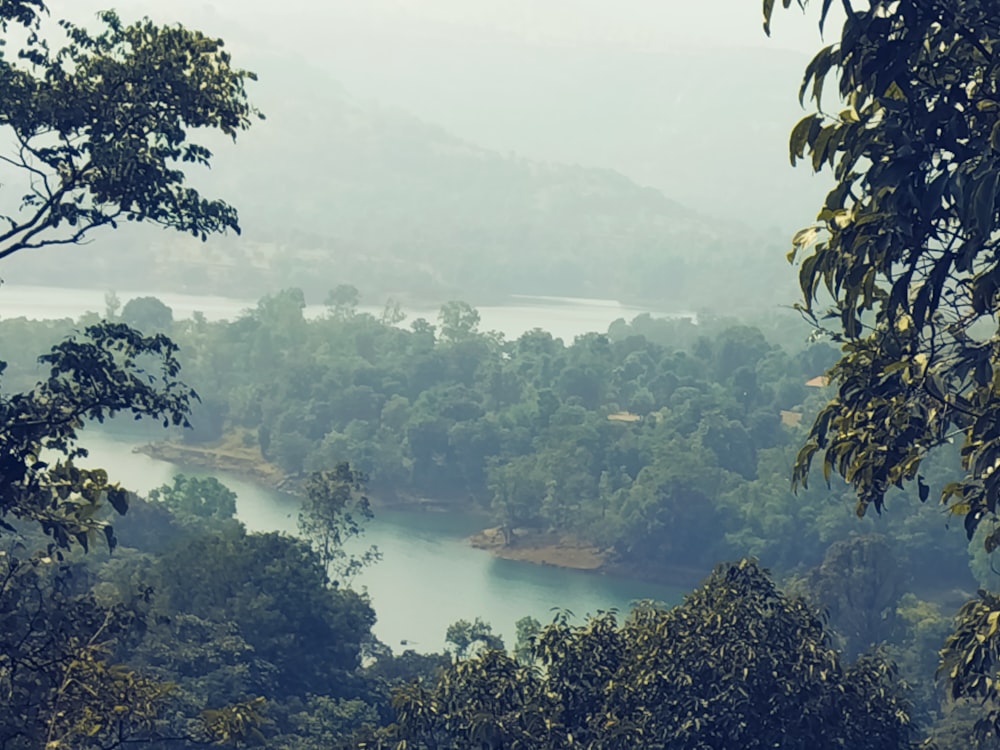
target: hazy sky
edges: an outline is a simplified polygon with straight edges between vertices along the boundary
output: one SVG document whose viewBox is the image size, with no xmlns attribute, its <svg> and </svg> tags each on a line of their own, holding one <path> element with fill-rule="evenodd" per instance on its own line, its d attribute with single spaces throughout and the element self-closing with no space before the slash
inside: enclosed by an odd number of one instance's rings
<svg viewBox="0 0 1000 750">
<path fill-rule="evenodd" d="M 772 39 L 762 34 L 760 0 L 503 0 L 285 0 L 277 2 L 254 0 L 175 0 L 169 4 L 147 0 L 120 0 L 112 5 L 124 14 L 145 13 L 160 21 L 177 20 L 186 23 L 198 23 L 211 32 L 233 39 L 235 46 L 250 39 L 290 50 L 308 47 L 318 56 L 335 52 L 335 43 L 368 44 L 374 53 L 402 38 L 435 41 L 503 36 L 536 44 L 602 44 L 649 50 L 667 51 L 683 47 L 762 47 L 815 51 L 819 40 L 815 8 L 805 15 L 797 9 L 777 12 Z M 55 17 L 71 12 L 82 18 L 109 3 L 92 0 L 52 0 L 50 6 Z"/>
<path fill-rule="evenodd" d="M 236 59 L 261 74 L 250 94 L 265 107 L 290 85 L 281 76 L 295 75 L 297 61 L 303 62 L 299 85 L 308 77 L 318 86 L 343 85 L 351 96 L 402 110 L 480 146 L 533 159 L 611 168 L 701 211 L 715 213 L 720 205 L 739 220 L 792 230 L 808 219 L 823 192 L 821 182 L 803 169 L 792 174 L 787 161 L 787 133 L 802 113 L 795 99 L 802 69 L 822 43 L 817 26 L 818 8 L 777 10 L 771 39 L 762 33 L 760 0 L 360 0 L 175 0 L 169 4 L 152 0 L 119 0 L 115 5 L 126 19 L 147 13 L 158 22 L 178 22 L 224 38 Z M 69 12 L 84 20 L 106 4 L 100 0 L 50 0 L 54 18 Z"/>
</svg>

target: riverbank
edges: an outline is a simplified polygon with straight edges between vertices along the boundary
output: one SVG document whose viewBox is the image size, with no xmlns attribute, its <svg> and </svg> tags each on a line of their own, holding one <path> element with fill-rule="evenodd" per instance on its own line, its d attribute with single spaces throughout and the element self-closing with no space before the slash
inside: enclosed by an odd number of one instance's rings
<svg viewBox="0 0 1000 750">
<path fill-rule="evenodd" d="M 492 527 L 473 534 L 465 540 L 470 546 L 489 552 L 493 557 L 543 566 L 588 572 L 633 581 L 646 581 L 654 584 L 689 588 L 697 584 L 709 571 L 677 567 L 667 571 L 659 570 L 653 573 L 619 562 L 610 553 L 571 535 L 525 529 L 515 529 L 513 544 L 506 544 L 500 527 Z M 236 432 L 227 434 L 222 440 L 209 444 L 190 444 L 174 442 L 159 442 L 136 446 L 132 451 L 172 464 L 238 476 L 264 488 L 289 494 L 298 494 L 299 477 L 285 473 L 281 468 L 263 458 L 257 446 L 248 437 L 249 433 Z M 485 521 L 486 515 L 455 503 L 432 498 L 395 494 L 391 496 L 375 493 L 370 496 L 372 508 L 433 513 L 460 513 L 468 517 L 480 516 Z"/>
<path fill-rule="evenodd" d="M 192 467 L 209 472 L 220 472 L 238 476 L 267 489 L 294 495 L 300 494 L 300 476 L 286 473 L 280 467 L 264 458 L 254 442 L 246 439 L 249 431 L 228 433 L 220 441 L 202 444 L 190 444 L 174 442 L 157 442 L 136 446 L 132 451 L 172 464 Z M 372 508 L 398 510 L 417 510 L 429 512 L 452 512 L 475 513 L 452 502 L 439 499 L 393 493 L 368 493 Z"/>
<path fill-rule="evenodd" d="M 512 541 L 508 544 L 500 527 L 486 528 L 468 538 L 473 547 L 489 551 L 498 558 L 580 570 L 601 571 L 607 564 L 606 554 L 598 548 L 569 535 L 520 529 L 515 529 Z"/>
<path fill-rule="evenodd" d="M 164 462 L 207 470 L 234 474 L 276 491 L 289 491 L 295 480 L 277 466 L 265 460 L 256 446 L 246 446 L 240 434 L 232 434 L 213 444 L 191 444 L 172 442 L 158 442 L 137 446 L 132 451 Z"/>
<path fill-rule="evenodd" d="M 496 558 L 554 567 L 591 572 L 614 578 L 648 582 L 660 586 L 678 587 L 685 590 L 693 588 L 709 574 L 710 570 L 676 565 L 666 570 L 658 569 L 654 572 L 624 563 L 608 550 L 603 550 L 572 535 L 518 528 L 514 530 L 513 539 L 510 544 L 506 543 L 501 527 L 490 527 L 471 535 L 468 540 L 472 547 L 488 551 Z"/>
</svg>

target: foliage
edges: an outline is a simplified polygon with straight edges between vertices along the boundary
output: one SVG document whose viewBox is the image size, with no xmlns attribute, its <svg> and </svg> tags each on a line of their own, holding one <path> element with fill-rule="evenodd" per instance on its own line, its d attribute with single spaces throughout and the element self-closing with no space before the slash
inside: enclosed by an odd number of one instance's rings
<svg viewBox="0 0 1000 750">
<path fill-rule="evenodd" d="M 378 549 L 371 547 L 357 557 L 344 550 L 345 543 L 363 533 L 363 523 L 373 517 L 368 498 L 365 494 L 367 479 L 364 475 L 351 469 L 349 463 L 341 462 L 331 471 L 315 472 L 308 477 L 304 486 L 304 495 L 298 522 L 300 535 L 310 543 L 327 571 L 338 579 L 349 580 L 363 568 L 379 559 Z"/>
<path fill-rule="evenodd" d="M 90 592 L 81 591 L 79 566 L 25 553 L 22 545 L 13 545 L 0 553 L 0 679 L 6 708 L 0 721 L 0 745 L 11 749 L 43 747 L 62 748 L 112 748 L 123 742 L 148 736 L 161 726 L 171 686 L 141 675 L 113 660 L 119 645 L 135 637 L 145 624 L 138 609 L 125 603 L 103 606 Z"/>
<path fill-rule="evenodd" d="M 504 650 L 504 644 L 502 639 L 493 633 L 491 625 L 477 616 L 473 623 L 463 619 L 449 625 L 445 637 L 446 643 L 451 644 L 455 659 L 460 661 L 467 658 L 479 649 Z"/>
<path fill-rule="evenodd" d="M 28 27 L 37 22 L 39 14 L 46 11 L 43 0 L 4 0 L 0 5 L 0 31 L 6 32 L 10 23 L 16 23 Z"/>
<path fill-rule="evenodd" d="M 808 595 L 828 613 L 831 626 L 842 640 L 841 649 L 847 655 L 854 656 L 890 641 L 894 636 L 897 625 L 896 608 L 906 584 L 905 576 L 891 546 L 886 538 L 878 535 L 856 536 L 835 542 L 827 549 L 823 562 L 808 575 Z"/>
<path fill-rule="evenodd" d="M 151 491 L 148 496 L 151 501 L 161 503 L 173 514 L 183 520 L 202 522 L 209 519 L 220 520 L 232 519 L 236 514 L 236 494 L 217 479 L 213 477 L 201 478 L 176 474 L 171 485 L 165 485 Z"/>
<path fill-rule="evenodd" d="M 981 519 L 994 512 L 1000 478 L 994 471 L 1000 452 L 994 373 L 999 351 L 994 317 L 1000 272 L 996 258 L 1000 178 L 999 63 L 989 50 L 1000 41 L 1000 6 L 993 0 L 953 4 L 922 1 L 902 3 L 871 0 L 864 9 L 851 7 L 838 42 L 822 49 L 808 66 L 800 95 L 818 107 L 791 132 L 792 162 L 807 155 L 815 171 L 831 165 L 836 180 L 815 225 L 796 234 L 792 256 L 801 255 L 800 276 L 804 313 L 814 318 L 821 287 L 833 300 L 829 316 L 838 322 L 832 336 L 842 344 L 842 357 L 829 373 L 839 391 L 817 417 L 796 464 L 795 479 L 804 484 L 813 457 L 822 454 L 824 476 L 840 473 L 857 490 L 859 515 L 870 506 L 881 511 L 889 487 L 915 481 L 922 500 L 930 493 L 919 472 L 926 454 L 957 436 L 963 437 L 960 478 L 943 486 L 941 498 L 955 514 L 963 517 L 970 538 Z M 823 112 L 823 88 L 834 77 L 845 106 L 837 115 Z M 769 19 L 774 2 L 765 2 L 765 19 Z M 832 3 L 824 2 L 821 21 Z"/>
<path fill-rule="evenodd" d="M 534 651 L 542 670 L 526 667 L 502 652 L 491 650 L 455 664 L 431 690 L 415 684 L 397 690 L 394 697 L 397 720 L 380 742 L 387 748 L 397 741 L 413 748 L 724 747 L 807 747 L 908 748 L 911 724 L 890 665 L 872 654 L 846 666 L 831 647 L 818 615 L 801 600 L 784 597 L 756 564 L 745 561 L 721 567 L 681 605 L 670 611 L 639 607 L 624 625 L 618 626 L 613 613 L 603 614 L 576 628 L 560 618 L 541 632 Z"/>
<path fill-rule="evenodd" d="M 31 32 L 16 62 L 0 56 L 0 126 L 11 135 L 15 145 L 11 155 L 0 155 L 1 160 L 16 170 L 26 183 L 19 210 L 1 217 L 8 226 L 0 231 L 0 259 L 21 250 L 56 244 L 78 243 L 99 226 L 116 226 L 118 221 L 148 221 L 206 238 L 209 233 L 239 229 L 235 209 L 221 201 L 204 199 L 186 184 L 180 162 L 208 166 L 213 153 L 206 146 L 187 140 L 190 128 L 211 128 L 233 138 L 259 114 L 246 100 L 244 83 L 255 75 L 232 67 L 221 41 L 179 26 L 161 27 L 146 19 L 126 26 L 113 11 L 98 15 L 103 28 L 96 35 L 65 20 L 58 22 L 67 44 L 54 49 L 40 34 L 42 3 L 4 3 L 4 15 L 28 24 Z"/>
<path fill-rule="evenodd" d="M 516 633 L 516 642 L 512 652 L 513 656 L 521 663 L 533 663 L 535 644 L 538 636 L 542 628 L 541 623 L 534 617 L 526 616 L 521 618 L 515 623 Z"/>
<path fill-rule="evenodd" d="M 948 686 L 949 697 L 955 701 L 967 700 L 977 702 L 981 707 L 975 723 L 975 733 L 980 740 L 1000 741 L 1000 693 L 997 688 L 998 670 L 1000 663 L 1000 639 L 997 634 L 1000 623 L 1000 599 L 997 595 L 980 590 L 978 598 L 968 602 L 960 609 L 954 630 L 948 637 L 942 650 L 938 674 Z"/>
<path fill-rule="evenodd" d="M 0 721 L 0 745 L 6 748 L 114 748 L 138 742 L 193 740 L 186 732 L 170 732 L 173 687 L 114 661 L 145 633 L 150 588 L 106 602 L 89 590 L 85 566 L 66 562 L 75 541 L 86 551 L 99 532 L 112 550 L 116 542 L 111 525 L 99 515 L 105 502 L 121 515 L 128 508 L 128 494 L 101 469 L 79 469 L 73 461 L 88 454 L 76 441 L 86 419 L 101 422 L 122 413 L 163 420 L 163 426 L 190 426 L 187 419 L 195 393 L 178 381 L 177 347 L 161 333 L 146 336 L 122 323 L 104 322 L 88 325 L 38 359 L 49 371 L 33 388 L 0 396 L 0 527 L 16 540 L 0 553 L 0 683 L 6 709 Z M 221 201 L 205 199 L 185 184 L 181 161 L 208 166 L 212 155 L 205 146 L 187 141 L 190 128 L 215 129 L 235 139 L 257 113 L 247 102 L 243 82 L 254 74 L 232 68 L 220 41 L 180 27 L 160 27 L 147 20 L 125 26 L 113 11 L 99 14 L 102 30 L 96 35 L 63 19 L 55 39 L 44 36 L 46 8 L 42 0 L 0 0 L 0 128 L 11 138 L 13 151 L 0 157 L 23 182 L 21 198 L 3 200 L 0 258 L 48 245 L 80 243 L 97 227 L 128 221 L 148 221 L 206 238 L 209 233 L 239 229 L 235 209 Z M 202 739 L 238 739 L 255 719 L 250 702 L 221 708 Z M 169 308 L 149 297 L 126 304 L 125 317 L 153 330 L 170 326 Z M 4 55 L 10 25 L 26 27 L 15 60 Z M 47 554 L 30 554 L 27 545 L 39 542 L 36 526 L 51 538 Z M 118 302 L 109 294 L 106 305 L 114 313 Z"/>
<path fill-rule="evenodd" d="M 218 709 L 206 709 L 201 715 L 205 732 L 208 736 L 219 743 L 236 747 L 244 747 L 248 745 L 263 745 L 267 742 L 259 728 L 266 722 L 260 712 L 265 702 L 263 698 L 258 698 Z"/>
<path fill-rule="evenodd" d="M 189 406 L 196 394 L 176 379 L 180 366 L 176 356 L 178 347 L 162 335 L 144 336 L 122 324 L 106 323 L 89 326 L 82 335 L 67 339 L 38 359 L 49 368 L 48 377 L 29 391 L 0 397 L 0 526 L 9 532 L 16 530 L 4 518 L 38 523 L 58 548 L 69 548 L 74 541 L 87 548 L 98 531 L 104 534 L 110 547 L 116 543 L 110 526 L 97 515 L 105 501 L 121 514 L 127 509 L 127 494 L 119 485 L 110 482 L 105 471 L 77 468 L 72 460 L 88 455 L 77 443 L 77 432 L 86 418 L 101 422 L 120 413 L 163 420 L 163 425 L 186 425 Z M 51 466 L 45 459 L 42 451 L 62 456 Z"/>
<path fill-rule="evenodd" d="M 894 643 L 885 648 L 898 665 L 901 677 L 909 687 L 908 695 L 913 705 L 914 717 L 922 727 L 931 727 L 934 719 L 941 719 L 943 703 L 946 711 L 955 707 L 942 700 L 943 695 L 935 675 L 939 652 L 954 625 L 954 617 L 946 613 L 946 608 L 933 601 L 923 600 L 910 592 L 899 598 L 895 613 L 900 632 Z"/>
<path fill-rule="evenodd" d="M 888 534 L 897 556 L 921 579 L 962 575 L 969 562 L 960 547 L 949 545 L 948 521 L 928 507 L 888 525 L 874 516 L 859 525 L 850 509 L 852 493 L 846 485 L 810 487 L 793 495 L 786 480 L 802 428 L 780 422 L 782 410 L 809 418 L 825 394 L 805 385 L 832 356 L 830 346 L 781 349 L 755 329 L 705 317 L 697 328 L 675 321 L 638 320 L 614 326 L 614 337 L 588 336 L 568 344 L 537 330 L 508 342 L 480 333 L 456 342 L 438 340 L 433 331 L 396 328 L 362 312 L 346 318 L 304 318 L 302 292 L 288 290 L 269 296 L 235 322 L 177 321 L 171 333 L 182 349 L 177 356 L 202 399 L 189 419 L 198 429 L 183 431 L 184 441 L 215 440 L 221 434 L 257 442 L 263 456 L 289 474 L 329 470 L 346 461 L 352 472 L 369 478 L 370 492 L 390 500 L 429 497 L 458 509 L 486 510 L 517 539 L 519 529 L 572 535 L 605 551 L 609 559 L 649 574 L 693 566 L 692 581 L 721 557 L 751 553 L 782 569 L 819 564 L 827 545 L 853 530 Z M 11 353 L 29 350 L 33 342 L 53 339 L 72 325 L 7 320 L 0 322 L 0 346 Z M 8 379 L 20 386 L 37 378 L 30 360 L 11 358 Z M 947 480 L 947 454 L 923 468 L 929 484 Z M 641 397 L 647 401 L 631 423 L 608 419 Z M 343 551 L 361 557 L 363 547 L 355 542 Z M 337 513 L 338 502 L 316 505 Z M 146 534 L 132 523 L 131 534 Z"/>
<path fill-rule="evenodd" d="M 158 594 L 158 603 L 167 613 L 184 612 L 209 621 L 233 622 L 257 656 L 275 667 L 274 689 L 283 695 L 302 695 L 309 692 L 337 695 L 350 689 L 351 675 L 360 664 L 361 645 L 368 640 L 375 615 L 366 598 L 353 591 L 328 587 L 327 573 L 319 557 L 304 542 L 275 533 L 249 534 L 241 528 L 228 527 L 212 534 L 190 538 L 161 555 L 152 574 Z"/>
<path fill-rule="evenodd" d="M 120 313 L 121 320 L 130 326 L 146 333 L 169 332 L 173 319 L 172 309 L 155 297 L 146 296 L 134 298 L 126 302 Z M 107 318 L 114 318 L 112 314 Z"/>
<path fill-rule="evenodd" d="M 824 316 L 834 321 L 830 335 L 841 344 L 842 356 L 828 373 L 838 392 L 819 412 L 795 463 L 794 480 L 804 486 L 814 459 L 821 456 L 824 479 L 837 472 L 855 489 L 858 516 L 871 507 L 881 513 L 891 487 L 913 486 L 922 502 L 931 494 L 924 473 L 927 457 L 961 437 L 961 455 L 939 495 L 949 513 L 961 518 L 969 540 L 979 535 L 987 555 L 1000 546 L 996 504 L 1000 488 L 1000 403 L 998 399 L 1000 344 L 996 316 L 1000 286 L 1000 90 L 1000 59 L 993 52 L 1000 40 L 1000 4 L 993 0 L 952 3 L 870 0 L 865 4 L 843 3 L 847 19 L 837 41 L 818 52 L 806 70 L 799 99 L 809 98 L 817 111 L 804 117 L 790 133 L 791 162 L 806 158 L 815 171 L 831 166 L 835 182 L 814 224 L 796 233 L 790 258 L 800 260 L 801 311 L 818 325 L 826 296 L 833 304 Z M 989 594 L 964 606 L 943 653 L 940 671 L 954 700 L 975 699 L 986 703 L 979 729 L 994 731 L 999 727 L 993 679 L 998 659 L 997 602 Z M 836 115 L 824 111 L 823 86 L 834 78 L 843 107 Z M 764 0 L 765 30 L 776 3 Z M 833 3 L 823 0 L 820 18 L 821 28 Z"/>
</svg>

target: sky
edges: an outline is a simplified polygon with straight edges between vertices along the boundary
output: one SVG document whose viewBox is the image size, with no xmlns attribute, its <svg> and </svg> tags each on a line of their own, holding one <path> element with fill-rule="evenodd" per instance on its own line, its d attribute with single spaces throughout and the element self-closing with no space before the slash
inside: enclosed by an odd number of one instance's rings
<svg viewBox="0 0 1000 750">
<path fill-rule="evenodd" d="M 252 31 L 256 40 L 283 47 L 314 46 L 316 54 L 336 56 L 336 44 L 366 44 L 375 52 L 395 41 L 418 38 L 427 42 L 505 37 L 526 42 L 559 45 L 617 45 L 634 49 L 661 50 L 683 47 L 771 47 L 807 52 L 815 50 L 818 38 L 816 8 L 804 14 L 796 8 L 777 11 L 771 40 L 762 33 L 760 0 L 555 0 L 326 0 L 288 0 L 278 3 L 255 0 L 176 0 L 168 4 L 142 0 L 120 0 L 112 6 L 123 12 L 148 14 L 160 21 L 198 22 L 211 32 L 226 35 L 236 26 Z M 91 0 L 62 1 L 49 3 L 57 16 L 72 6 L 83 16 L 108 4 Z"/>
</svg>

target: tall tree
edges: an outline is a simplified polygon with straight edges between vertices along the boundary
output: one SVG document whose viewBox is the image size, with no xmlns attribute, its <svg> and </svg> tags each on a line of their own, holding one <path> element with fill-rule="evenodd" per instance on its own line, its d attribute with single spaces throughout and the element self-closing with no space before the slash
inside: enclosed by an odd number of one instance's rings
<svg viewBox="0 0 1000 750">
<path fill-rule="evenodd" d="M 185 425 L 194 393 L 178 381 L 177 347 L 162 334 L 145 336 L 123 324 L 103 322 L 59 344 L 40 359 L 49 369 L 47 377 L 23 393 L 0 393 L 0 532 L 25 532 L 0 552 L 0 631 L 0 681 L 11 709 L 0 723 L 0 742 L 4 747 L 111 748 L 154 738 L 168 687 L 113 665 L 112 644 L 142 627 L 128 611 L 103 605 L 91 596 L 64 596 L 56 584 L 72 577 L 43 575 L 75 542 L 86 549 L 99 533 L 114 547 L 114 532 L 98 513 L 105 502 L 124 514 L 128 494 L 102 470 L 76 468 L 73 459 L 87 455 L 76 439 L 86 419 L 101 421 L 120 413 L 162 419 L 164 424 Z M 254 74 L 232 68 L 221 42 L 180 26 L 160 27 L 147 20 L 125 26 L 113 12 L 100 13 L 101 31 L 95 34 L 64 20 L 49 39 L 44 0 L 0 0 L 0 132 L 12 150 L 0 153 L 5 178 L 0 188 L 0 258 L 48 245 L 80 243 L 93 229 L 123 221 L 148 221 L 206 238 L 209 233 L 238 229 L 236 210 L 221 201 L 204 199 L 186 184 L 180 162 L 209 165 L 211 151 L 187 139 L 189 129 L 204 127 L 235 137 L 257 114 L 245 99 L 244 82 Z M 236 741 L 239 727 L 255 728 L 252 705 L 223 707 L 206 723 L 204 738 Z M 52 538 L 48 554 L 25 555 L 23 541 L 31 530 L 14 527 L 18 521 L 38 526 Z M 10 37 L 24 40 L 13 59 L 4 54 Z"/>
<path fill-rule="evenodd" d="M 1000 1 L 942 2 L 938 0 L 843 2 L 845 23 L 836 42 L 821 49 L 808 66 L 799 96 L 816 107 L 791 131 L 791 162 L 805 158 L 816 171 L 831 166 L 835 180 L 815 223 L 794 235 L 791 258 L 800 260 L 801 311 L 817 324 L 829 299 L 830 335 L 841 344 L 841 358 L 828 373 L 838 392 L 818 415 L 795 465 L 794 479 L 804 485 L 814 458 L 821 456 L 825 479 L 838 472 L 857 492 L 857 514 L 883 509 L 888 489 L 914 484 L 921 501 L 931 492 L 920 473 L 926 455 L 959 437 L 963 443 L 954 481 L 942 486 L 941 501 L 962 518 L 970 540 L 983 521 L 996 521 L 1000 489 L 1000 219 Z M 973 697 L 988 705 L 980 729 L 1000 736 L 1000 693 L 996 688 L 1000 658 L 1000 599 L 986 595 L 964 607 L 943 655 L 942 672 L 956 698 Z M 823 88 L 830 78 L 837 84 L 842 108 L 835 114 L 824 110 Z M 1000 525 L 984 536 L 987 552 L 1000 546 Z M 767 31 L 776 2 L 763 0 L 764 23 Z M 822 0 L 820 26 L 827 21 L 833 0 Z"/>
<path fill-rule="evenodd" d="M 1000 488 L 1000 409 L 1000 340 L 996 316 L 1000 286 L 1000 59 L 992 51 L 1000 42 L 1000 2 L 993 0 L 962 2 L 869 0 L 866 4 L 843 3 L 847 17 L 838 41 L 822 49 L 808 65 L 800 94 L 817 108 L 794 127 L 790 142 L 791 160 L 807 159 L 815 171 L 830 165 L 836 178 L 815 223 L 795 235 L 791 257 L 800 259 L 801 310 L 818 325 L 826 299 L 833 301 L 827 317 L 837 323 L 829 332 L 842 346 L 842 356 L 829 373 L 839 391 L 818 416 L 796 464 L 795 478 L 804 484 L 814 457 L 821 455 L 824 475 L 839 472 L 857 490 L 859 515 L 871 507 L 881 511 L 888 488 L 915 480 L 921 500 L 929 494 L 918 472 L 927 453 L 958 436 L 964 441 L 959 479 L 943 488 L 942 498 L 965 522 L 970 538 L 978 523 L 995 511 Z M 831 77 L 838 86 L 843 108 L 835 114 L 824 110 L 823 90 Z M 832 1 L 823 0 L 820 23 L 826 22 Z M 765 0 L 765 26 L 776 3 Z"/>
<path fill-rule="evenodd" d="M 344 550 L 344 543 L 363 534 L 363 524 L 373 517 L 366 492 L 367 478 L 364 474 L 352 469 L 348 463 L 342 461 L 333 471 L 314 472 L 306 479 L 304 487 L 305 493 L 298 520 L 299 532 L 312 546 L 327 573 L 338 579 L 349 580 L 364 567 L 380 558 L 378 551 L 373 545 L 356 557 Z"/>
<path fill-rule="evenodd" d="M 12 60 L 0 44 L 0 131 L 8 134 L 14 150 L 0 159 L 26 182 L 19 207 L 12 209 L 8 193 L 0 193 L 0 236 L 0 260 L 20 250 L 81 241 L 91 229 L 121 220 L 150 221 L 198 235 L 238 228 L 236 210 L 221 201 L 206 200 L 186 185 L 179 161 L 208 165 L 212 153 L 187 139 L 190 128 L 210 128 L 235 138 L 258 113 L 247 101 L 243 83 L 255 75 L 232 67 L 221 42 L 180 26 L 160 27 L 146 20 L 125 26 L 114 13 L 100 13 L 101 31 L 95 35 L 67 21 L 59 21 L 63 47 L 44 37 L 46 9 L 43 0 L 3 0 L 0 4 L 0 43 L 9 35 L 26 39 Z M 124 325 L 106 323 L 88 328 L 81 337 L 64 342 L 40 359 L 51 368 L 49 377 L 29 392 L 0 397 L 0 528 L 12 529 L 4 517 L 36 520 L 60 548 L 76 540 L 86 546 L 94 532 L 103 529 L 112 545 L 111 527 L 97 519 L 96 510 L 105 499 L 123 513 L 127 495 L 102 472 L 76 469 L 71 460 L 87 453 L 76 445 L 77 431 L 86 419 L 102 420 L 124 411 L 185 425 L 194 393 L 177 381 L 176 347 L 162 335 L 145 337 Z M 65 462 L 50 466 L 40 459 L 42 449 L 62 453 Z"/>
<path fill-rule="evenodd" d="M 13 23 L 28 26 L 27 40 L 14 58 L 5 57 L 0 47 L 0 131 L 13 146 L 0 160 L 23 181 L 19 188 L 5 180 L 4 188 L 19 190 L 18 197 L 0 201 L 0 257 L 47 245 L 80 243 L 97 226 L 116 226 L 119 221 L 149 221 L 206 239 L 209 233 L 239 229 L 235 209 L 222 201 L 206 199 L 186 184 L 181 163 L 209 166 L 212 152 L 203 145 L 189 140 L 189 131 L 196 128 L 213 129 L 233 138 L 259 115 L 247 100 L 244 85 L 255 74 L 233 67 L 221 41 L 178 26 L 158 26 L 147 20 L 125 25 L 113 11 L 99 14 L 101 30 L 96 34 L 65 20 L 58 21 L 64 45 L 42 35 L 44 4 L 38 0 L 5 0 L 0 6 L 0 32 Z"/>
</svg>

